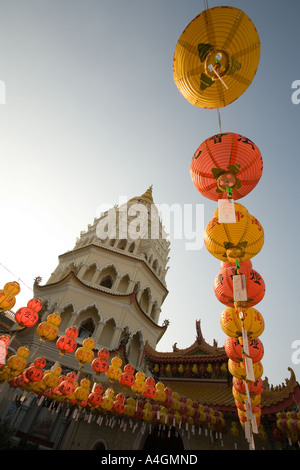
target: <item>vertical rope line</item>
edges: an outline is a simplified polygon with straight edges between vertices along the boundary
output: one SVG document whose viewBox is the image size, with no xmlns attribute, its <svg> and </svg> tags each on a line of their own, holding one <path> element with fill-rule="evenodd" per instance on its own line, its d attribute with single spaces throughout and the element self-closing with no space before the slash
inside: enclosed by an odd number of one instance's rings
<svg viewBox="0 0 300 470">
<path fill-rule="evenodd" d="M 218 116 L 219 125 L 220 133 L 222 133 L 221 126 L 221 119 L 220 112 L 219 108 L 217 108 Z"/>
</svg>

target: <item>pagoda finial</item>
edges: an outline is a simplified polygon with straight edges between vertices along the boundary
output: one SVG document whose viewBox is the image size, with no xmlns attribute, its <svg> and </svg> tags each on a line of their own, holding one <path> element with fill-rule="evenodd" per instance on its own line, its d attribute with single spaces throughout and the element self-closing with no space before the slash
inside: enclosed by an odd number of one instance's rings
<svg viewBox="0 0 300 470">
<path fill-rule="evenodd" d="M 145 193 L 141 195 L 141 197 L 149 199 L 152 203 L 153 202 L 153 198 L 152 193 L 153 185 L 151 185 L 146 191 Z"/>
</svg>

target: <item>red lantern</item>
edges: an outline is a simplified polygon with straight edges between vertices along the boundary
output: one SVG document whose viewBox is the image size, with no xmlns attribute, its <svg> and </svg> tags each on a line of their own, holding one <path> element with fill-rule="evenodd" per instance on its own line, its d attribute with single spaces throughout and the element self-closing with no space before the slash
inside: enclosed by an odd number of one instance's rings
<svg viewBox="0 0 300 470">
<path fill-rule="evenodd" d="M 39 357 L 35 359 L 34 364 L 37 367 L 41 368 L 41 369 L 45 367 L 47 362 L 45 358 L 43 357 Z"/>
<path fill-rule="evenodd" d="M 60 351 L 60 355 L 64 355 L 66 353 L 72 353 L 76 350 L 77 346 L 77 344 L 75 340 L 75 338 L 77 338 L 79 333 L 77 327 L 73 326 L 74 327 L 70 327 L 66 330 L 65 335 L 62 336 L 57 340 L 56 345 Z"/>
<path fill-rule="evenodd" d="M 34 366 L 31 366 L 23 372 L 24 380 L 27 382 L 39 382 L 43 377 L 44 372 L 43 371 L 42 369 L 33 365 Z"/>
<path fill-rule="evenodd" d="M 264 391 L 262 379 L 260 378 L 254 382 L 248 383 L 248 387 L 249 391 L 256 395 L 259 395 Z M 238 378 L 233 376 L 232 381 L 234 387 L 237 392 L 240 393 L 245 394 L 246 392 L 246 384 L 244 380 Z"/>
<path fill-rule="evenodd" d="M 214 291 L 216 296 L 219 301 L 229 307 L 233 307 L 234 303 L 233 284 L 233 276 L 236 275 L 236 266 L 231 263 L 221 263 L 221 270 L 214 280 Z M 240 262 L 240 267 L 239 272 L 245 276 L 245 280 L 246 286 L 248 307 L 252 307 L 260 302 L 263 298 L 265 294 L 265 285 L 264 281 L 258 272 L 253 269 L 251 261 Z"/>
<path fill-rule="evenodd" d="M 23 307 L 19 308 L 15 314 L 15 319 L 19 325 L 20 328 L 27 327 L 31 327 L 35 325 L 39 319 L 39 317 L 38 312 L 41 310 L 42 306 L 40 299 L 32 299 L 27 302 L 27 307 Z"/>
<path fill-rule="evenodd" d="M 237 200 L 245 196 L 254 189 L 261 177 L 263 169 L 263 164 L 261 154 L 257 146 L 249 139 L 241 135 L 229 132 L 215 135 L 207 139 L 199 146 L 194 155 L 191 162 L 190 171 L 192 180 L 197 190 L 204 196 L 212 200 L 216 201 L 221 198 L 227 198 L 226 188 L 231 189 L 233 199 Z"/>
<path fill-rule="evenodd" d="M 155 385 L 155 381 L 152 377 L 148 377 L 145 381 L 146 387 L 143 393 L 143 396 L 150 399 L 153 399 L 156 393 Z"/>
<path fill-rule="evenodd" d="M 94 407 L 100 406 L 102 401 L 102 396 L 101 394 L 96 392 L 92 392 L 91 394 L 90 392 L 88 399 L 88 403 Z"/>
<path fill-rule="evenodd" d="M 239 340 L 231 337 L 227 337 L 224 345 L 227 356 L 235 362 L 239 362 L 243 360 L 243 347 Z M 249 355 L 252 359 L 253 363 L 258 362 L 262 359 L 264 354 L 264 350 L 263 345 L 259 338 L 254 338 L 256 339 L 249 340 Z"/>
<path fill-rule="evenodd" d="M 135 382 L 135 378 L 134 375 L 135 369 L 131 364 L 127 364 L 124 368 L 124 372 L 122 374 L 120 379 L 119 380 L 120 384 L 125 385 L 131 387 L 133 386 Z"/>
<path fill-rule="evenodd" d="M 110 354 L 108 349 L 104 348 L 103 348 L 99 350 L 97 355 L 98 355 L 99 358 L 102 358 L 107 360 L 108 359 Z"/>
<path fill-rule="evenodd" d="M 38 298 L 34 298 L 30 300 L 29 300 L 27 304 L 28 307 L 33 309 L 38 312 L 42 309 L 42 303 L 40 299 Z"/>
<path fill-rule="evenodd" d="M 75 391 L 75 382 L 77 374 L 75 372 L 71 372 L 69 373 L 68 373 L 64 380 L 58 385 L 57 390 L 63 395 L 72 395 Z"/>
<path fill-rule="evenodd" d="M 79 331 L 77 327 L 75 326 L 71 326 L 70 328 L 69 326 L 65 332 L 66 335 L 71 337 L 75 339 L 79 336 Z"/>
</svg>

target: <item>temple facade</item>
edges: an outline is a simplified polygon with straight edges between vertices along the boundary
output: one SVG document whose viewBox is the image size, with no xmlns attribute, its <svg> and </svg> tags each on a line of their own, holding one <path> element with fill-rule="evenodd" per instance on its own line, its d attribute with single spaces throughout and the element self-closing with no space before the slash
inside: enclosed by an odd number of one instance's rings
<svg viewBox="0 0 300 470">
<path fill-rule="evenodd" d="M 210 346 L 203 338 L 200 321 L 196 322 L 196 341 L 187 349 L 179 349 L 175 343 L 170 352 L 158 352 L 156 346 L 168 327 L 168 321 L 161 319 L 162 305 L 168 293 L 166 282 L 170 248 L 157 212 L 150 187 L 143 195 L 131 199 L 123 206 L 116 206 L 99 217 L 78 238 L 73 249 L 59 256 L 58 265 L 46 283 L 42 284 L 40 278 L 36 278 L 34 285 L 34 297 L 41 299 L 43 307 L 40 313 L 40 322 L 46 321 L 48 315 L 55 312 L 60 314 L 59 337 L 70 327 L 76 326 L 79 334 L 76 340 L 79 348 L 87 338 L 93 338 L 95 358 L 102 348 L 109 350 L 110 358 L 119 357 L 123 366 L 130 364 L 147 377 L 153 377 L 156 384 L 162 384 L 178 404 L 178 409 L 172 411 L 170 404 L 154 401 L 102 373 L 96 373 L 89 362 L 80 366 L 73 353 L 60 355 L 55 341 L 41 341 L 35 327 L 18 330 L 9 346 L 9 356 L 14 355 L 21 345 L 28 345 L 31 352 L 28 362 L 32 363 L 36 357 L 41 356 L 47 359 L 46 371 L 59 363 L 64 376 L 73 371 L 77 373 L 77 381 L 87 379 L 91 385 L 95 382 L 102 384 L 104 391 L 111 388 L 115 396 L 121 393 L 126 403 L 133 400 L 135 408 L 133 412 L 119 414 L 110 410 L 89 408 L 84 405 L 40 394 L 27 389 L 18 388 L 1 376 L 0 413 L 2 425 L 9 422 L 11 446 L 32 446 L 39 449 L 68 450 L 164 450 L 247 449 L 248 445 L 237 417 L 235 402 L 232 392 L 232 379 L 227 367 L 228 359 L 223 348 L 214 343 Z M 300 400 L 300 387 L 291 369 L 290 376 L 281 386 L 272 387 L 265 378 L 261 404 L 262 420 L 255 443 L 257 449 L 298 449 L 298 440 L 293 433 L 277 427 L 278 413 L 297 413 Z M 17 330 L 12 312 L 1 312 L 1 330 L 12 334 Z M 144 411 L 151 409 L 151 414 Z"/>
</svg>

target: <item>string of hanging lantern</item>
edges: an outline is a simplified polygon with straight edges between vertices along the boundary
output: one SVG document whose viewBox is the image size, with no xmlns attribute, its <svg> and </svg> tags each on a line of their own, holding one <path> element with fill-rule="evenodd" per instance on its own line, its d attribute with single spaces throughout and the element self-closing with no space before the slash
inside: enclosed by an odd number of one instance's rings
<svg viewBox="0 0 300 470">
<path fill-rule="evenodd" d="M 255 143 L 247 137 L 233 132 L 222 132 L 221 125 L 220 108 L 227 106 L 240 97 L 250 85 L 256 73 L 260 56 L 260 40 L 256 28 L 248 16 L 239 9 L 226 6 L 211 8 L 205 2 L 205 10 L 191 21 L 180 36 L 175 49 L 173 60 L 173 72 L 175 84 L 182 95 L 194 106 L 206 109 L 217 109 L 219 122 L 220 133 L 207 138 L 194 153 L 190 166 L 191 179 L 197 191 L 205 197 L 218 203 L 212 219 L 208 224 L 204 233 L 205 246 L 211 255 L 221 261 L 221 271 L 217 276 L 214 283 L 215 294 L 219 301 L 227 305 L 220 318 L 221 327 L 227 336 L 225 343 L 225 351 L 228 357 L 228 368 L 233 378 L 233 393 L 239 420 L 251 449 L 255 449 L 253 435 L 257 434 L 261 416 L 262 373 L 263 369 L 261 361 L 264 351 L 263 346 L 259 338 L 265 327 L 263 316 L 253 307 L 264 297 L 265 287 L 263 279 L 252 267 L 251 259 L 259 253 L 264 243 L 264 230 L 259 221 L 240 203 L 235 202 L 250 193 L 258 183 L 262 175 L 263 165 L 261 153 Z M 233 427 L 232 434 L 237 435 Z M 253 280 L 259 281 L 254 286 Z"/>
</svg>

